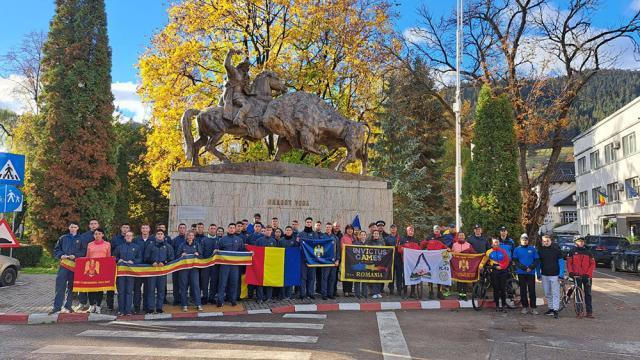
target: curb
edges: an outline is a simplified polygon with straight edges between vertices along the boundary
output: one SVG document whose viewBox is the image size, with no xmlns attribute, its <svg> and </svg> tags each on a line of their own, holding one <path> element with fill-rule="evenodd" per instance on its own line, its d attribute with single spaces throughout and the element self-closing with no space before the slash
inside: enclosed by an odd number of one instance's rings
<svg viewBox="0 0 640 360">
<path fill-rule="evenodd" d="M 144 320 L 162 320 L 196 318 L 215 317 L 243 315 L 321 312 L 348 311 L 372 311 L 395 310 L 444 310 L 473 309 L 471 301 L 449 300 L 429 300 L 423 301 L 378 302 L 368 303 L 340 303 L 318 304 L 301 304 L 282 306 L 266 309 L 220 312 L 195 312 L 154 314 L 121 316 L 98 314 L 76 313 L 51 315 L 44 313 L 0 313 L 0 324 L 25 325 L 62 323 L 79 323 L 123 320 L 121 321 Z M 485 309 L 494 307 L 493 301 L 489 301 L 484 304 Z M 546 304 L 545 299 L 537 299 L 537 306 Z"/>
</svg>

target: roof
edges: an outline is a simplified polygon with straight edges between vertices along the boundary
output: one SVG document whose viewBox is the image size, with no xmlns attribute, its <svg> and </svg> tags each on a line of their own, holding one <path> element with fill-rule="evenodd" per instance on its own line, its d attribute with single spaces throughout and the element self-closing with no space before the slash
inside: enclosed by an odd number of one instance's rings
<svg viewBox="0 0 640 360">
<path fill-rule="evenodd" d="M 579 233 L 579 225 L 578 221 L 574 221 L 574 222 L 557 227 L 553 229 L 553 233 Z"/>
<path fill-rule="evenodd" d="M 558 162 L 555 167 L 554 171 L 551 176 L 550 181 L 551 183 L 566 182 L 575 182 L 575 166 L 573 162 Z"/>
<path fill-rule="evenodd" d="M 562 199 L 553 205 L 556 206 L 576 206 L 577 204 L 576 200 L 575 199 L 575 192 L 573 192 L 573 193 Z"/>
</svg>

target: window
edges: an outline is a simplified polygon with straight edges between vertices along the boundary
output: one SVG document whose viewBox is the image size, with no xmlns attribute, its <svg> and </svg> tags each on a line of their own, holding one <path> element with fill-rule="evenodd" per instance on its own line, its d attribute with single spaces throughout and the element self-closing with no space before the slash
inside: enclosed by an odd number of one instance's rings
<svg viewBox="0 0 640 360">
<path fill-rule="evenodd" d="M 605 146 L 605 164 L 609 164 L 615 161 L 616 161 L 617 157 L 616 150 L 614 147 L 613 143 L 611 143 Z"/>
<path fill-rule="evenodd" d="M 628 179 L 625 180 L 625 186 L 626 198 L 629 199 L 635 198 L 639 197 L 640 191 L 640 180 L 637 176 L 632 178 Z"/>
<path fill-rule="evenodd" d="M 607 185 L 607 202 L 614 202 L 619 200 L 619 193 L 617 189 L 617 183 L 611 183 Z"/>
<path fill-rule="evenodd" d="M 602 193 L 603 192 L 601 187 L 597 187 L 592 189 L 592 204 L 594 205 L 598 205 L 600 204 L 599 197 L 600 193 Z"/>
<path fill-rule="evenodd" d="M 635 132 L 622 137 L 623 155 L 626 156 L 632 154 L 636 152 L 636 143 Z"/>
<path fill-rule="evenodd" d="M 578 174 L 583 174 L 587 172 L 586 165 L 586 158 L 584 157 L 580 157 L 582 158 L 579 158 L 577 163 L 578 165 Z"/>
<path fill-rule="evenodd" d="M 561 213 L 562 220 L 562 224 L 568 224 L 573 222 L 577 220 L 577 212 L 575 211 L 565 211 Z"/>
<path fill-rule="evenodd" d="M 587 191 L 584 191 L 579 193 L 579 206 L 582 207 L 587 207 L 588 205 L 588 198 Z"/>
<path fill-rule="evenodd" d="M 590 153 L 590 169 L 593 170 L 594 170 L 600 167 L 599 149 L 595 151 Z"/>
</svg>

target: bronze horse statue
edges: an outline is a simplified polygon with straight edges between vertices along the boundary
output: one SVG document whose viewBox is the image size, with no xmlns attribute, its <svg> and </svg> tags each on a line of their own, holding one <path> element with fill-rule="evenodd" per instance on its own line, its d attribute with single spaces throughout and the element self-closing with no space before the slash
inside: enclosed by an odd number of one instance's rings
<svg viewBox="0 0 640 360">
<path fill-rule="evenodd" d="M 351 121 L 342 116 L 326 102 L 317 95 L 304 92 L 287 93 L 273 100 L 273 91 L 285 92 L 285 84 L 272 71 L 264 71 L 257 76 L 253 85 L 255 96 L 247 97 L 253 106 L 247 117 L 247 121 L 257 121 L 258 126 L 252 138 L 245 127 L 234 125 L 232 121 L 224 119 L 222 115 L 223 109 L 219 106 L 205 108 L 205 110 L 189 109 L 184 112 L 181 121 L 184 140 L 184 148 L 187 159 L 195 166 L 199 165 L 199 151 L 203 147 L 223 162 L 230 160 L 215 147 L 224 134 L 230 134 L 251 141 L 260 141 L 271 133 L 278 136 L 278 149 L 274 160 L 278 161 L 283 153 L 293 148 L 298 148 L 310 153 L 322 155 L 326 152 L 319 146 L 325 146 L 329 151 L 344 146 L 348 155 L 338 163 L 335 170 L 342 171 L 348 163 L 358 159 L 362 161 L 362 173 L 366 173 L 368 154 L 368 143 L 371 132 L 367 124 Z M 196 116 L 199 138 L 194 142 L 191 127 L 191 119 Z M 238 111 L 234 108 L 234 115 Z"/>
</svg>

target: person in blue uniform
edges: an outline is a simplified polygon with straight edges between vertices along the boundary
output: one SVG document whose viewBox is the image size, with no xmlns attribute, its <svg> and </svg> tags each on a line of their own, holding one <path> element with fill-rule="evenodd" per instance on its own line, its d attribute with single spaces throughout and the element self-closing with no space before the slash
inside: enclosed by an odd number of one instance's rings
<svg viewBox="0 0 640 360">
<path fill-rule="evenodd" d="M 147 285 L 148 279 L 143 277 L 134 277 L 134 288 L 133 305 L 135 313 L 140 313 L 142 303 L 142 308 L 146 313 L 151 309 L 147 301 L 148 283 Z M 150 225 L 144 223 L 141 227 L 141 234 L 134 241 L 141 247 L 141 251 L 146 255 L 146 248 L 153 243 L 154 239 L 150 232 Z M 146 262 L 146 257 L 142 260 Z"/>
<path fill-rule="evenodd" d="M 256 245 L 263 247 L 277 247 L 277 241 L 272 235 L 272 226 L 268 225 L 265 230 L 264 236 L 259 239 Z M 273 294 L 273 287 L 267 286 L 257 286 L 257 302 L 261 303 L 264 301 L 271 301 Z"/>
<path fill-rule="evenodd" d="M 301 264 L 302 284 L 300 287 L 300 299 L 307 297 L 313 300 L 315 299 L 315 291 L 316 269 L 315 267 L 309 267 L 303 257 Z M 313 228 L 313 220 L 310 216 L 305 219 L 305 227 L 298 235 L 296 241 L 301 248 L 304 242 L 316 240 L 317 236 Z"/>
<path fill-rule="evenodd" d="M 229 284 L 228 298 L 233 306 L 237 305 L 237 300 L 236 296 L 239 285 L 238 281 L 239 271 L 239 266 L 235 265 L 220 265 L 217 299 L 217 307 L 223 307 L 225 296 L 225 290 Z M 241 238 L 235 234 L 236 228 L 236 224 L 231 222 L 228 226 L 226 235 L 221 238 L 219 245 L 221 251 L 240 251 L 244 250 L 244 244 Z"/>
<path fill-rule="evenodd" d="M 114 254 L 118 265 L 123 264 L 131 265 L 143 263 L 143 255 L 142 250 L 139 245 L 133 242 L 134 236 L 133 232 L 127 231 L 124 237 L 124 242 L 116 247 Z M 118 276 L 116 282 L 118 293 L 118 316 L 127 315 L 131 315 L 133 311 L 133 291 L 134 277 L 126 276 Z"/>
<path fill-rule="evenodd" d="M 284 231 L 284 235 L 280 239 L 277 246 L 282 248 L 297 247 L 300 245 L 296 242 L 296 238 L 293 235 L 293 230 L 292 226 L 287 226 Z M 292 296 L 292 286 L 286 286 L 282 288 L 282 289 L 280 298 L 286 300 L 290 300 Z"/>
<path fill-rule="evenodd" d="M 335 299 L 334 287 L 333 284 L 336 278 L 337 274 L 337 267 L 339 263 L 340 259 L 339 244 L 337 237 L 333 233 L 333 223 L 325 223 L 325 233 L 323 234 L 321 239 L 330 239 L 333 243 L 335 263 L 334 266 L 326 267 L 322 267 L 321 276 L 321 294 L 323 300 L 331 299 Z"/>
<path fill-rule="evenodd" d="M 202 295 L 201 300 L 201 304 L 214 303 L 215 295 L 217 292 L 217 282 L 219 265 L 215 265 L 207 268 L 200 269 L 200 288 Z M 223 234 L 223 229 L 211 224 L 208 230 L 207 237 L 203 239 L 200 245 L 202 258 L 207 259 L 212 257 L 214 253 L 219 247 L 219 238 L 216 231 L 220 230 Z"/>
<path fill-rule="evenodd" d="M 172 273 L 172 282 L 173 304 L 174 306 L 178 306 L 181 302 L 180 287 L 179 272 L 177 271 Z M 187 227 L 185 223 L 180 223 L 178 226 L 178 234 L 173 240 L 173 244 L 174 254 L 178 254 L 178 249 L 186 240 L 185 238 L 187 230 Z"/>
<path fill-rule="evenodd" d="M 172 247 L 164 240 L 164 232 L 158 228 L 155 235 L 155 239 L 150 243 L 146 245 L 145 252 L 145 256 L 146 263 L 150 264 L 155 267 L 162 267 L 174 259 L 174 252 Z M 147 287 L 145 295 L 147 299 L 148 308 L 146 311 L 148 314 L 153 313 L 163 313 L 163 308 L 167 275 L 156 276 L 148 277 L 147 282 Z"/>
<path fill-rule="evenodd" d="M 61 266 L 59 266 L 55 282 L 55 294 L 53 307 L 49 314 L 55 314 L 59 312 L 68 313 L 72 313 L 73 290 L 73 272 Z M 69 259 L 73 261 L 77 258 L 86 256 L 86 250 L 82 245 L 78 232 L 79 226 L 74 222 L 70 222 L 68 227 L 69 233 L 61 236 L 56 243 L 54 249 L 54 257 L 59 260 Z"/>
<path fill-rule="evenodd" d="M 178 271 L 180 272 L 181 295 L 181 305 L 184 312 L 188 311 L 188 294 L 187 287 L 191 287 L 193 294 L 197 294 L 194 299 L 195 304 L 198 311 L 203 311 L 200 294 L 200 285 L 199 272 L 197 268 L 191 268 Z M 199 244 L 196 243 L 196 233 L 189 231 L 186 236 L 186 242 L 179 247 L 177 255 L 180 259 L 190 258 L 201 258 L 201 248 L 202 242 Z"/>
</svg>

